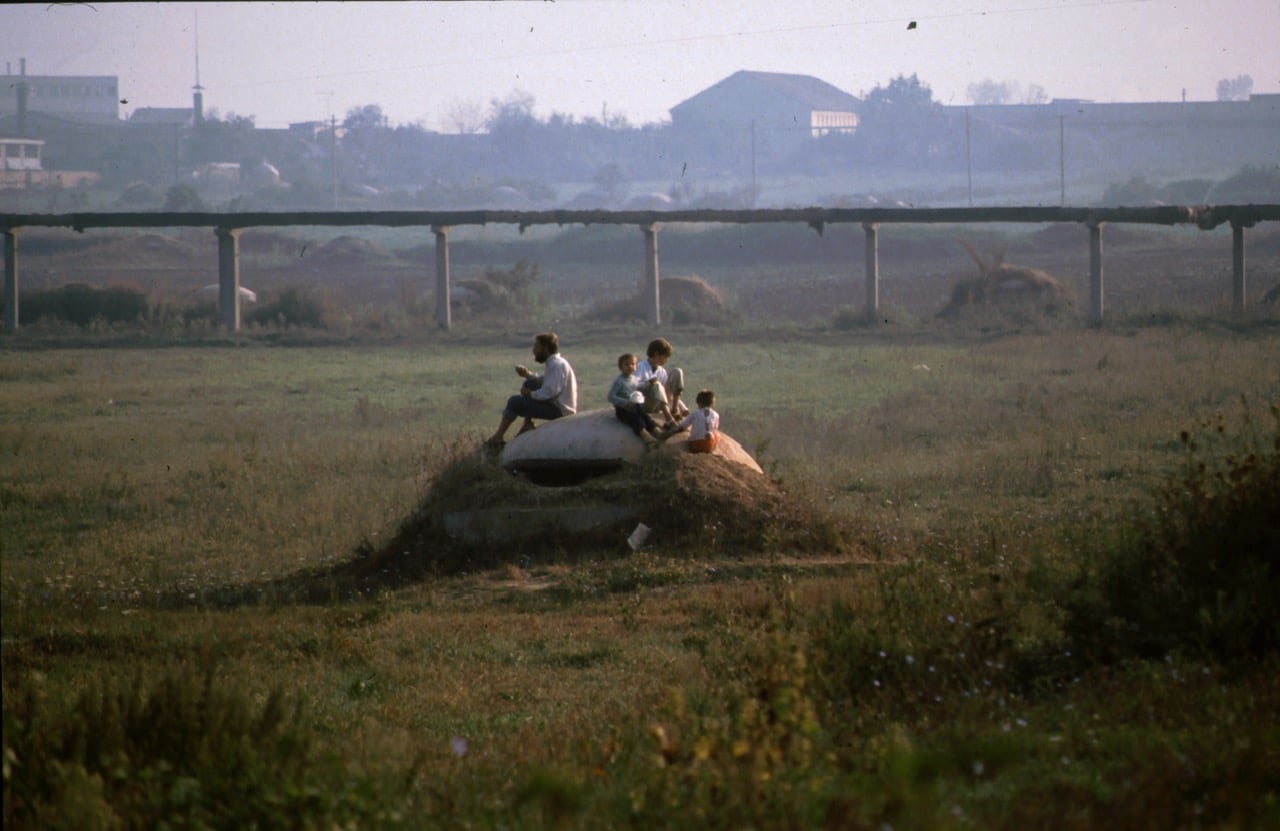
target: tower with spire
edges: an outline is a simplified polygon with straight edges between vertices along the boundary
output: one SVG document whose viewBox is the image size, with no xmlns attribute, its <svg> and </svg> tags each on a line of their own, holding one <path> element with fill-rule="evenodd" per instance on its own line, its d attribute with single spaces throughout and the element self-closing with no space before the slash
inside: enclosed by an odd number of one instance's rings
<svg viewBox="0 0 1280 831">
<path fill-rule="evenodd" d="M 203 88 L 200 83 L 199 60 L 198 15 L 198 10 L 194 10 L 195 66 L 195 84 L 193 88 L 193 110 L 192 115 L 194 124 L 200 124 L 203 120 Z"/>
</svg>

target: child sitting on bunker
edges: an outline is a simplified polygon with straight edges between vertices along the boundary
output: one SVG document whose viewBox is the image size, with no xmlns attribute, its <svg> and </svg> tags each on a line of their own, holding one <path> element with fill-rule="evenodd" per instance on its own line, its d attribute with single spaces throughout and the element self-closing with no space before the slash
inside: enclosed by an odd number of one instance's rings
<svg viewBox="0 0 1280 831">
<path fill-rule="evenodd" d="M 638 438 L 643 430 L 655 439 L 659 437 L 657 424 L 645 409 L 645 395 L 640 389 L 640 383 L 636 376 L 637 356 L 631 353 L 625 353 L 619 357 L 617 364 L 620 373 L 611 384 L 607 397 L 614 406 L 617 419 L 630 427 Z"/>
<path fill-rule="evenodd" d="M 715 393 L 708 388 L 698 392 L 695 398 L 697 409 L 693 410 L 678 423 L 672 433 L 687 429 L 691 432 L 687 445 L 690 453 L 711 453 L 718 445 L 720 416 L 713 408 L 715 401 Z"/>
<path fill-rule="evenodd" d="M 640 389 L 645 395 L 645 412 L 661 414 L 667 426 L 671 426 L 689 411 L 687 407 L 680 399 L 684 389 L 684 371 L 679 368 L 668 369 L 666 365 L 674 351 L 670 342 L 663 338 L 656 338 L 649 343 L 646 351 L 647 357 L 637 365 L 636 376 Z"/>
</svg>

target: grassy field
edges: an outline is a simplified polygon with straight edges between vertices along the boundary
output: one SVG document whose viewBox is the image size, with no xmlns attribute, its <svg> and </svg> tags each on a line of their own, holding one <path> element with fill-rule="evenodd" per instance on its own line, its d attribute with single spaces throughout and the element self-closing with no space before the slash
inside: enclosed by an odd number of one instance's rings
<svg viewBox="0 0 1280 831">
<path fill-rule="evenodd" d="M 834 515 L 847 537 L 840 552 L 709 558 L 695 539 L 630 553 L 625 542 L 542 561 L 426 580 L 355 599 L 337 582 L 330 603 L 302 604 L 269 587 L 298 574 L 322 574 L 393 535 L 444 466 L 490 433 L 528 350 L 528 332 L 479 330 L 325 344 L 247 336 L 149 348 L 0 341 L 0 604 L 3 610 L 4 818 L 7 827 L 806 828 L 1268 828 L 1280 823 L 1280 702 L 1276 541 L 1215 543 L 1220 514 L 1232 528 L 1267 527 L 1277 490 L 1280 330 L 1268 316 L 1238 321 L 1186 317 L 1158 326 L 1127 320 L 1097 328 L 978 325 L 839 329 L 803 326 L 668 330 L 692 386 L 716 388 L 724 426 L 791 495 Z M 647 329 L 561 325 L 562 347 L 578 371 L 584 407 L 601 404 L 618 351 L 642 349 Z M 227 585 L 249 588 L 238 606 L 215 602 Z M 1246 563 L 1220 546 L 1262 552 Z"/>
</svg>

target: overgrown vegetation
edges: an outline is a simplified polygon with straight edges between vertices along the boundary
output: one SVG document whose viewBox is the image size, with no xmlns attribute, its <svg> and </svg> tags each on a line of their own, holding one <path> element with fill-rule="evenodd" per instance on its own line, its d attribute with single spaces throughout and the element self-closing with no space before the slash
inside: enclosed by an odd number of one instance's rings
<svg viewBox="0 0 1280 831">
<path fill-rule="evenodd" d="M 1274 423 L 1272 429 L 1246 420 L 1243 426 L 1229 425 L 1220 413 L 1195 432 L 1182 431 L 1180 439 L 1188 454 L 1182 470 L 1159 488 L 1154 506 L 1125 525 L 1113 546 L 1100 552 L 1080 552 L 1089 566 L 1085 587 L 1070 605 L 1070 626 L 1078 651 L 1102 660 L 1127 657 L 1160 658 L 1174 652 L 1232 661 L 1269 656 L 1280 648 L 1280 474 L 1280 406 L 1272 405 L 1268 414 Z"/>
<path fill-rule="evenodd" d="M 241 687 L 216 681 L 212 672 L 187 667 L 154 679 L 96 679 L 71 703 L 51 697 L 38 673 L 23 674 L 21 683 L 6 689 L 4 724 L 4 823 L 10 827 L 86 829 L 133 827 L 323 827 L 349 822 L 395 828 L 403 823 L 404 777 L 351 776 L 341 756 L 324 747 L 300 700 L 276 689 L 262 701 Z"/>
<path fill-rule="evenodd" d="M 323 329 L 328 327 L 326 311 L 322 300 L 315 292 L 299 286 L 291 286 L 283 289 L 275 296 L 249 310 L 243 317 L 244 322 L 251 325 Z"/>
<path fill-rule="evenodd" d="M 150 307 L 146 295 L 137 289 L 117 286 L 99 288 L 79 283 L 70 283 L 57 288 L 26 293 L 21 296 L 18 307 L 20 324 L 27 325 L 42 321 L 69 324 L 83 328 L 97 322 L 108 324 L 141 324 L 148 318 Z"/>
<path fill-rule="evenodd" d="M 522 259 L 511 268 L 506 270 L 491 266 L 485 268 L 482 276 L 463 279 L 457 283 L 463 295 L 456 304 L 466 316 L 482 319 L 503 319 L 518 315 L 536 316 L 546 311 L 549 307 L 541 292 L 539 281 L 539 265 Z"/>
<path fill-rule="evenodd" d="M 690 382 L 715 384 L 726 429 L 758 457 L 791 508 L 813 498 L 841 522 L 832 530 L 854 546 L 784 547 L 785 516 L 752 527 L 753 538 L 718 549 L 688 530 L 632 554 L 620 538 L 433 574 L 350 595 L 342 574 L 360 551 L 395 558 L 395 531 L 434 494 L 474 505 L 474 481 L 508 494 L 471 448 L 492 425 L 526 340 L 502 333 L 407 347 L 0 351 L 0 474 L 5 827 L 258 827 L 787 828 L 1268 828 L 1280 821 L 1277 517 L 1280 494 L 1280 416 L 1273 329 L 1178 323 L 1036 334 L 956 326 L 925 339 L 889 330 L 727 331 L 674 341 Z M 648 333 L 612 330 L 561 336 L 587 398 L 610 377 L 620 344 Z M 328 576 L 331 593 L 289 592 Z"/>
</svg>

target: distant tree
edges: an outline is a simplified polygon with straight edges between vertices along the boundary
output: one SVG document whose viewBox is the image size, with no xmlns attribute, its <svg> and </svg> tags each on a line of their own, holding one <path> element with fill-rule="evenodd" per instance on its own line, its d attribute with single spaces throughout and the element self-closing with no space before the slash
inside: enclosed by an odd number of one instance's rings
<svg viewBox="0 0 1280 831">
<path fill-rule="evenodd" d="M 1002 105 L 1011 103 L 1016 99 L 1017 85 L 1012 82 L 999 82 L 989 79 L 985 79 L 980 82 L 969 84 L 967 88 L 967 93 L 970 100 L 974 105 Z"/>
<path fill-rule="evenodd" d="M 194 187 L 186 184 L 180 184 L 169 187 L 161 210 L 168 212 L 182 212 L 207 211 L 208 207 Z"/>
<path fill-rule="evenodd" d="M 490 133 L 526 129 L 536 120 L 533 114 L 535 99 L 530 93 L 520 90 L 513 90 L 506 99 L 491 99 L 490 112 L 486 125 Z"/>
<path fill-rule="evenodd" d="M 533 113 L 534 97 L 526 92 L 517 89 L 504 99 L 493 99 L 487 124 L 489 150 L 493 154 L 488 168 L 493 175 L 509 175 L 520 171 L 524 175 L 542 176 L 544 172 L 557 166 L 551 155 L 559 150 L 547 138 L 546 132 Z"/>
<path fill-rule="evenodd" d="M 482 131 L 486 125 L 486 116 L 483 106 L 480 102 L 469 99 L 455 99 L 446 106 L 443 116 L 443 125 L 447 132 L 465 135 L 473 135 Z"/>
<path fill-rule="evenodd" d="M 1023 103 L 1028 104 L 1042 104 L 1046 103 L 1050 100 L 1048 94 L 1044 88 L 1036 84 L 1032 84 L 1027 88 L 1027 92 L 1023 97 Z"/>
<path fill-rule="evenodd" d="M 974 105 L 1003 105 L 1019 103 L 1026 104 L 1043 104 L 1049 100 L 1044 88 L 1035 84 L 1030 85 L 1024 95 L 1019 84 L 1011 81 L 998 82 L 985 78 L 983 81 L 969 85 L 967 89 L 968 96 Z"/>
<path fill-rule="evenodd" d="M 370 104 L 350 109 L 343 121 L 343 126 L 349 131 L 368 131 L 389 128 L 389 121 L 379 104 Z"/>
<path fill-rule="evenodd" d="M 935 111 L 942 106 L 934 100 L 931 88 L 919 80 L 916 74 L 908 77 L 901 75 L 894 78 L 886 85 L 876 87 L 864 97 L 863 112 L 894 111 L 903 114 Z"/>
<path fill-rule="evenodd" d="M 946 134 L 947 118 L 942 105 L 934 100 L 931 89 L 914 74 L 910 77 L 898 76 L 883 86 L 878 86 L 865 96 L 859 110 L 859 129 L 853 138 L 859 156 L 866 162 L 898 162 L 915 166 L 939 160 L 949 152 L 954 152 L 954 138 Z"/>
<path fill-rule="evenodd" d="M 189 163 L 194 166 L 210 162 L 228 161 L 250 155 L 262 155 L 260 148 L 263 139 L 255 127 L 253 116 L 245 116 L 229 113 L 224 117 L 220 117 L 216 109 L 212 109 L 191 130 L 189 144 Z"/>
<path fill-rule="evenodd" d="M 1252 92 L 1253 86 L 1253 78 L 1248 75 L 1241 75 L 1231 79 L 1221 79 L 1217 85 L 1217 101 L 1241 101 L 1248 100 Z"/>
</svg>

